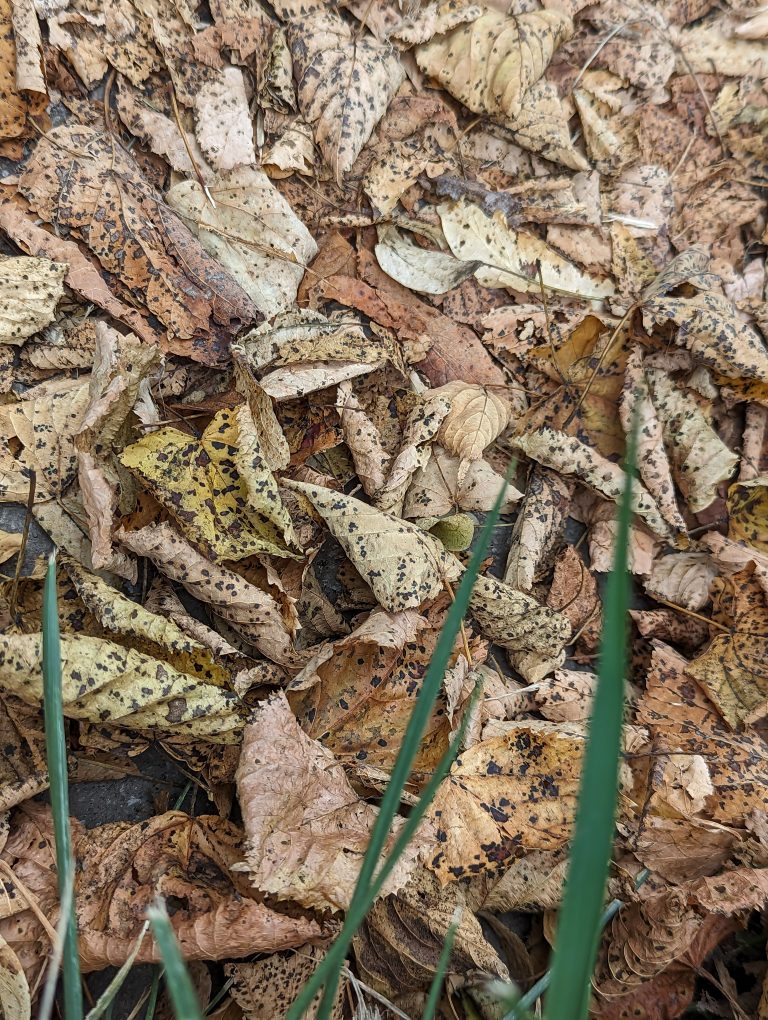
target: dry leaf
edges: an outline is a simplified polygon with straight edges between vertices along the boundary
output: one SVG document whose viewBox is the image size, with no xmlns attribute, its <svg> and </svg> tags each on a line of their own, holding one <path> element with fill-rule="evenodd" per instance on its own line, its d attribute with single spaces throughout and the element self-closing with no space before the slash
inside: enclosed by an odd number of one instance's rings
<svg viewBox="0 0 768 1020">
<path fill-rule="evenodd" d="M 120 457 L 121 463 L 138 475 L 174 518 L 185 533 L 201 551 L 216 561 L 237 560 L 262 552 L 281 556 L 290 555 L 294 529 L 282 502 L 276 482 L 262 455 L 257 433 L 247 405 L 243 405 L 240 411 L 222 410 L 217 414 L 199 440 L 172 427 L 159 428 L 125 449 Z"/>
<path fill-rule="evenodd" d="M 406 493 L 403 514 L 407 518 L 444 517 L 453 513 L 458 509 L 469 511 L 490 512 L 501 489 L 505 485 L 505 493 L 500 512 L 508 513 L 517 501 L 523 498 L 523 494 L 511 485 L 484 460 L 473 461 L 468 464 L 450 455 L 439 444 L 433 444 L 430 457 L 424 466 L 417 470 Z"/>
<path fill-rule="evenodd" d="M 403 234 L 391 226 L 378 227 L 378 242 L 375 248 L 376 257 L 382 270 L 401 285 L 422 293 L 437 295 L 448 292 L 474 273 L 480 264 L 461 260 L 449 254 L 420 247 L 406 240 Z"/>
<path fill-rule="evenodd" d="M 530 595 L 516 590 L 490 576 L 485 576 L 478 579 L 473 590 L 469 605 L 470 611 L 483 633 L 495 643 L 513 652 L 533 652 L 548 656 L 558 656 L 571 636 L 571 625 L 565 616 L 547 607 L 541 606 Z"/>
<path fill-rule="evenodd" d="M 117 276 L 140 304 L 145 304 L 169 329 L 168 348 L 211 365 L 224 359 L 226 342 L 236 330 L 258 318 L 255 308 L 240 286 L 214 262 L 144 178 L 136 162 L 114 139 L 91 128 L 62 126 L 52 130 L 38 144 L 21 179 L 19 189 L 46 222 L 70 227 L 90 248 L 107 271 Z M 61 202 L 58 173 L 64 151 L 67 155 L 68 192 L 66 204 Z"/>
<path fill-rule="evenodd" d="M 450 409 L 439 428 L 437 439 L 448 452 L 468 461 L 478 461 L 482 456 L 484 451 L 503 431 L 509 422 L 510 408 L 504 400 L 493 392 L 483 387 L 470 385 L 456 381 L 431 391 L 430 397 L 445 396 L 450 404 Z"/>
<path fill-rule="evenodd" d="M 438 790 L 429 817 L 438 832 L 433 852 L 427 852 L 426 861 L 442 884 L 485 871 L 496 872 L 522 849 L 529 850 L 555 850 L 567 841 L 574 813 L 584 739 L 549 723 L 520 723 L 506 735 L 484 740 L 461 754 Z"/>
<path fill-rule="evenodd" d="M 72 818 L 74 851 L 80 864 L 76 874 L 75 894 L 81 967 L 86 972 L 123 964 L 133 949 L 145 921 L 145 910 L 157 895 L 179 898 L 171 922 L 185 959 L 229 959 L 294 947 L 321 935 L 316 921 L 284 915 L 251 898 L 246 878 L 238 878 L 232 867 L 243 858 L 243 833 L 238 827 L 215 816 L 190 817 L 181 812 L 172 811 L 138 823 L 115 822 L 87 830 Z M 6 901 L 0 932 L 15 950 L 29 977 L 38 977 L 51 948 L 49 936 L 19 889 L 15 889 L 14 878 L 33 892 L 44 914 L 55 922 L 58 909 L 52 820 L 47 806 L 27 804 L 1 855 L 14 877 L 6 878 L 16 894 Z M 136 962 L 152 962 L 161 958 L 152 936 L 144 937 Z"/>
<path fill-rule="evenodd" d="M 168 204 L 178 213 L 208 253 L 226 268 L 264 316 L 271 317 L 293 306 L 306 266 L 317 253 L 317 246 L 306 228 L 263 171 L 251 166 L 231 170 L 207 181 L 205 193 L 198 181 L 188 180 L 174 185 L 166 196 Z M 215 206 L 208 199 L 207 194 L 212 196 Z"/>
<path fill-rule="evenodd" d="M 236 695 L 177 670 L 169 663 L 101 638 L 65 635 L 61 637 L 62 667 L 62 693 L 65 716 L 131 729 L 149 734 L 161 733 L 172 738 L 230 743 L 239 741 L 242 724 Z M 31 705 L 41 704 L 43 691 L 42 662 L 42 637 L 39 633 L 0 636 L 0 673 L 6 690 Z"/>
<path fill-rule="evenodd" d="M 238 792 L 248 841 L 246 853 L 247 871 L 254 886 L 281 899 L 290 899 L 312 909 L 338 911 L 348 907 L 376 815 L 376 809 L 358 797 L 332 753 L 306 735 L 299 726 L 282 692 L 261 703 L 246 727 L 237 775 Z M 393 892 L 404 883 L 414 866 L 419 843 L 417 839 L 399 860 L 382 893 Z"/>
<path fill-rule="evenodd" d="M 224 970 L 225 976 L 232 981 L 231 994 L 240 1007 L 246 1020 L 283 1020 L 290 1006 L 325 955 L 324 949 L 308 944 L 291 953 L 274 953 L 261 961 L 226 964 Z M 335 1002 L 330 1015 L 332 1020 L 343 1020 L 342 1000 L 347 982 L 342 978 L 338 985 Z M 318 994 L 303 1015 L 309 1020 L 315 1020 L 322 993 Z"/>
<path fill-rule="evenodd" d="M 0 259 L 0 343 L 21 344 L 29 337 L 53 321 L 57 304 L 64 292 L 63 282 L 68 266 L 41 258 L 19 257 Z"/>
<path fill-rule="evenodd" d="M 711 558 L 705 552 L 672 552 L 654 561 L 650 575 L 646 582 L 646 590 L 653 596 L 658 596 L 664 600 L 694 611 L 700 610 L 708 603 L 710 588 L 716 574 Z"/>
<path fill-rule="evenodd" d="M 488 115 L 503 122 L 516 119 L 523 107 L 527 91 L 543 74 L 557 47 L 571 35 L 573 27 L 570 17 L 558 11 L 538 11 L 511 17 L 490 9 L 470 24 L 465 24 L 418 47 L 415 55 L 422 71 L 436 80 L 473 112 Z"/>
<path fill-rule="evenodd" d="M 697 513 L 709 507 L 717 496 L 719 484 L 731 476 L 739 459 L 721 440 L 710 423 L 707 416 L 693 397 L 675 384 L 663 370 L 646 367 L 645 373 L 652 402 L 661 423 L 665 446 L 669 454 L 677 484 L 686 498 L 691 511 Z"/>
<path fill-rule="evenodd" d="M 183 585 L 188 592 L 210 607 L 214 614 L 223 620 L 265 656 L 282 665 L 299 665 L 303 658 L 294 651 L 293 645 L 297 624 L 295 612 L 281 606 L 271 594 L 250 583 L 237 573 L 205 559 L 166 522 L 130 532 L 121 529 L 117 536 L 119 541 L 137 555 L 148 557 L 167 577 Z"/>
<path fill-rule="evenodd" d="M 432 623 L 412 609 L 390 614 L 378 608 L 349 635 L 321 648 L 286 688 L 290 704 L 302 728 L 351 768 L 375 768 L 391 773 L 416 698 L 421 688 L 420 679 L 426 671 L 439 633 L 442 617 Z M 426 725 L 411 775 L 417 787 L 421 775 L 431 775 L 448 746 L 451 730 L 443 699 L 439 700 Z"/>
<path fill-rule="evenodd" d="M 204 83 L 194 98 L 195 118 L 195 133 L 204 156 L 217 171 L 224 173 L 241 167 L 249 168 L 256 163 L 256 154 L 254 146 L 253 130 L 243 70 L 226 65 L 214 79 Z"/>
<path fill-rule="evenodd" d="M 564 165 L 575 171 L 588 171 L 589 165 L 583 154 L 573 146 L 568 123 L 571 111 L 561 101 L 556 87 L 549 81 L 542 79 L 533 84 L 528 90 L 521 108 L 513 118 L 506 122 L 514 140 L 518 145 L 547 159 Z"/>
<path fill-rule="evenodd" d="M 384 486 L 387 467 L 390 456 L 383 447 L 378 429 L 362 408 L 352 389 L 350 381 L 344 381 L 337 388 L 337 399 L 344 440 L 351 453 L 357 475 L 360 480 L 367 495 L 372 496 Z"/>
<path fill-rule="evenodd" d="M 349 170 L 402 82 L 404 74 L 401 64 L 390 47 L 380 43 L 365 30 L 356 33 L 334 10 L 312 3 L 307 9 L 297 0 L 279 0 L 275 7 L 279 16 L 289 19 L 286 32 L 294 63 L 294 74 L 297 80 L 299 105 L 304 118 L 313 128 L 316 141 L 334 177 L 340 184 L 344 174 Z"/>
<path fill-rule="evenodd" d="M 425 601 L 434 598 L 443 591 L 445 582 L 457 579 L 457 570 L 438 542 L 420 529 L 400 519 L 379 511 L 350 496 L 319 487 L 293 481 L 286 481 L 287 486 L 304 495 L 320 515 L 351 561 L 370 586 L 380 605 L 391 613 L 418 607 Z"/>
<path fill-rule="evenodd" d="M 717 629 L 707 650 L 687 667 L 687 672 L 697 680 L 730 725 L 734 727 L 761 719 L 768 713 L 768 675 L 766 671 L 766 641 L 768 637 L 768 606 L 765 593 L 753 575 L 754 568 L 748 567 L 729 577 L 715 579 L 712 586 L 713 608 L 712 619 L 726 629 L 724 633 Z"/>
<path fill-rule="evenodd" d="M 486 287 L 506 287 L 522 293 L 534 292 L 540 294 L 542 285 L 552 292 L 587 300 L 598 300 L 614 294 L 614 285 L 608 280 L 600 282 L 582 272 L 534 235 L 508 227 L 503 214 L 497 211 L 491 219 L 477 206 L 463 199 L 457 202 L 438 207 L 442 227 L 451 250 L 459 260 L 480 262 L 483 266 L 475 272 L 476 279 Z M 542 271 L 540 282 L 537 267 Z"/>
<path fill-rule="evenodd" d="M 576 438 L 545 425 L 530 433 L 513 435 L 510 441 L 527 456 L 548 468 L 577 478 L 595 491 L 616 502 L 620 501 L 626 482 L 626 475 L 620 467 L 603 457 Z M 644 519 L 653 532 L 661 537 L 667 537 L 668 530 L 651 495 L 636 481 L 632 488 L 632 507 L 634 512 Z"/>
<path fill-rule="evenodd" d="M 554 553 L 554 545 L 561 537 L 569 511 L 574 487 L 573 483 L 554 472 L 536 465 L 530 475 L 520 511 L 516 519 L 503 580 L 513 588 L 522 591 L 530 591 L 538 574 L 546 569 L 547 563 Z"/>
<path fill-rule="evenodd" d="M 686 533 L 687 528 L 678 508 L 670 466 L 664 448 L 664 432 L 658 413 L 650 394 L 643 361 L 642 349 L 637 345 L 631 349 L 627 361 L 624 385 L 619 406 L 622 427 L 628 436 L 637 419 L 637 465 L 642 481 L 656 502 L 660 512 L 674 532 Z M 670 441 L 675 442 L 674 434 L 670 429 Z"/>
<path fill-rule="evenodd" d="M 649 323 L 658 324 L 670 321 L 679 327 L 675 336 L 676 343 L 690 351 L 694 359 L 714 369 L 726 377 L 737 379 L 753 379 L 768 383 L 768 354 L 758 332 L 740 319 L 733 305 L 721 296 L 711 293 L 702 293 L 693 298 L 653 297 L 643 304 L 643 315 Z"/>
</svg>

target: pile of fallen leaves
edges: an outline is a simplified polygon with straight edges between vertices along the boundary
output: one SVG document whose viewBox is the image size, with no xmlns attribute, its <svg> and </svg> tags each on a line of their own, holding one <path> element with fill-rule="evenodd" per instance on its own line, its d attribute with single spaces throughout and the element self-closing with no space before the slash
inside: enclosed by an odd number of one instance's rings
<svg viewBox="0 0 768 1020">
<path fill-rule="evenodd" d="M 564 874 L 601 629 L 601 577 L 611 566 L 627 430 L 640 420 L 639 469 L 630 555 L 636 594 L 612 893 L 625 902 L 602 941 L 592 1004 L 599 1017 L 678 1017 L 696 994 L 720 1015 L 768 1017 L 765 962 L 731 972 L 721 944 L 768 901 L 768 310 L 765 273 L 768 104 L 767 10 L 733 0 L 519 0 L 344 0 L 0 0 L 0 233 L 0 379 L 2 383 L 0 725 L 2 731 L 0 1003 L 5 1016 L 28 1017 L 44 976 L 59 911 L 41 715 L 41 535 L 58 547 L 65 707 L 75 783 L 136 770 L 135 756 L 153 744 L 176 758 L 210 798 L 201 816 L 174 811 L 88 830 L 73 818 L 79 944 L 85 973 L 124 962 L 140 937 L 146 905 L 162 894 L 187 960 L 226 962 L 226 1019 L 280 1016 L 339 928 L 397 751 L 475 532 L 504 484 L 503 514 L 405 794 L 404 813 L 446 750 L 482 680 L 463 748 L 420 831 L 355 941 L 338 1015 L 381 996 L 418 1016 L 455 908 L 462 911 L 444 999 L 461 1015 L 497 1016 L 484 985 L 494 976 L 527 986 L 545 970 Z M 192 968 L 205 1002 L 210 971 Z M 148 935 L 136 959 L 159 958 Z"/>
</svg>

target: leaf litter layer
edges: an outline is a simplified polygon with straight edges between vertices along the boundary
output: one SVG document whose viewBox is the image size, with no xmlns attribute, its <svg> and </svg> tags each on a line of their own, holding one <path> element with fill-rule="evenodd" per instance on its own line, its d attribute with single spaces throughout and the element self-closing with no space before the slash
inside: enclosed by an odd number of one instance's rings
<svg viewBox="0 0 768 1020">
<path fill-rule="evenodd" d="M 477 531 L 503 487 L 502 514 L 385 846 L 389 846 L 460 728 L 463 744 L 425 819 L 354 940 L 335 1016 L 348 998 L 421 1016 L 451 923 L 456 929 L 440 1005 L 443 1015 L 495 1017 L 485 986 L 490 977 L 529 987 L 548 965 L 596 679 L 604 576 L 612 564 L 628 432 L 640 422 L 628 557 L 635 587 L 618 818 L 609 893 L 626 904 L 604 931 L 590 1004 L 596 1017 L 676 1017 L 694 1001 L 719 1014 L 766 1016 L 766 956 L 734 941 L 768 903 L 768 349 L 766 162 L 768 27 L 760 6 L 701 2 L 338 0 L 31 3 L 0 0 L 0 240 L 0 571 L 0 727 L 2 736 L 0 868 L 8 895 L 0 913 L 0 1001 L 7 1016 L 30 1018 L 41 990 L 59 912 L 41 706 L 42 533 L 58 548 L 63 704 L 73 783 L 137 773 L 136 755 L 151 745 L 179 760 L 200 789 L 189 815 L 161 799 L 151 819 L 73 828 L 76 915 L 83 972 L 159 957 L 152 935 L 141 935 L 147 906 L 161 894 L 203 1004 L 215 996 L 207 963 L 224 963 L 228 980 L 215 1009 L 231 1019 L 283 1016 L 343 921 L 407 723 Z"/>
</svg>

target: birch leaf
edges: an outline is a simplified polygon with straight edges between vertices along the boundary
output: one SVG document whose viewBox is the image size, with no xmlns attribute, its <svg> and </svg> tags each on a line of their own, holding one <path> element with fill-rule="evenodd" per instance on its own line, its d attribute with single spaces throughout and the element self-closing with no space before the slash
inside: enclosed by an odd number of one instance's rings
<svg viewBox="0 0 768 1020">
<path fill-rule="evenodd" d="M 508 227 L 504 215 L 499 211 L 489 218 L 479 207 L 463 199 L 456 202 L 438 207 L 438 212 L 446 239 L 453 254 L 461 260 L 482 262 L 482 267 L 475 272 L 476 279 L 484 286 L 492 288 L 505 287 L 524 293 L 540 293 L 541 287 L 536 266 L 540 263 L 543 285 L 553 292 L 588 300 L 599 300 L 615 293 L 611 280 L 599 281 L 584 273 L 534 235 Z"/>
<path fill-rule="evenodd" d="M 69 717 L 189 741 L 201 740 L 228 743 L 239 742 L 242 722 L 237 695 L 174 669 L 169 663 L 101 638 L 63 634 L 61 639 L 63 711 Z M 41 704 L 43 691 L 41 633 L 0 636 L 0 676 L 5 690 L 29 704 Z"/>
<path fill-rule="evenodd" d="M 549 468 L 568 476 L 574 476 L 595 491 L 617 503 L 620 499 L 626 484 L 626 475 L 620 467 L 588 447 L 577 438 L 558 431 L 546 424 L 535 431 L 512 437 L 510 441 L 528 457 Z M 643 518 L 654 533 L 662 537 L 668 537 L 668 527 L 663 519 L 653 498 L 643 486 L 636 482 L 633 486 L 632 499 L 632 511 Z"/>
<path fill-rule="evenodd" d="M 348 907 L 378 810 L 355 794 L 340 763 L 318 742 L 307 736 L 298 724 L 282 691 L 260 704 L 246 728 L 237 776 L 238 795 L 248 842 L 246 850 L 247 869 L 254 886 L 281 899 L 289 899 L 311 909 L 339 911 Z M 415 865 L 418 840 L 402 855 L 384 886 L 384 895 L 402 886 Z"/>
<path fill-rule="evenodd" d="M 557 47 L 572 35 L 573 25 L 569 16 L 560 12 L 543 10 L 510 17 L 496 11 L 487 11 L 472 23 L 461 25 L 417 48 L 416 59 L 422 71 L 438 81 L 452 95 L 475 113 L 487 115 L 503 122 L 514 119 L 520 113 L 527 91 L 544 73 Z"/>
<path fill-rule="evenodd" d="M 40 330 L 53 320 L 56 307 L 64 292 L 63 281 L 69 266 L 42 258 L 17 257 L 0 259 L 0 344 L 5 343 L 19 345 L 27 338 Z"/>
<path fill-rule="evenodd" d="M 717 496 L 718 485 L 731 476 L 739 459 L 720 439 L 695 399 L 676 385 L 666 372 L 657 369 L 647 368 L 646 375 L 652 400 L 662 425 L 665 446 L 669 454 L 677 482 L 692 512 L 698 513 L 710 506 Z"/>
<path fill-rule="evenodd" d="M 288 543 L 292 535 L 292 525 L 283 505 L 273 476 L 261 454 L 253 421 L 247 409 L 237 415 L 226 409 L 219 412 L 199 440 L 172 427 L 159 428 L 125 449 L 119 459 L 140 477 L 200 550 L 217 560 L 239 560 L 259 552 L 282 556 L 291 555 Z M 251 430 L 241 434 L 241 425 Z"/>
<path fill-rule="evenodd" d="M 379 604 L 390 613 L 417 607 L 444 591 L 444 581 L 457 578 L 456 568 L 437 541 L 417 527 L 391 515 L 378 511 L 353 497 L 317 486 L 286 480 L 286 485 L 304 495 L 323 519 L 358 571 L 370 586 Z"/>
<path fill-rule="evenodd" d="M 215 204 L 214 208 L 197 180 L 187 180 L 174 185 L 166 195 L 166 200 L 200 241 L 205 250 L 226 267 L 264 316 L 269 318 L 292 307 L 307 265 L 317 253 L 317 247 L 310 233 L 263 171 L 250 165 L 225 172 L 206 184 Z"/>
</svg>

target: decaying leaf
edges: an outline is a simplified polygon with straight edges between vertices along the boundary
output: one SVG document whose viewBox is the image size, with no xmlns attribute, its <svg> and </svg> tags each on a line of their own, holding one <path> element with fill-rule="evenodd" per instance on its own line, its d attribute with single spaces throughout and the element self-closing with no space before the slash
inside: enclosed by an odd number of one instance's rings
<svg viewBox="0 0 768 1020">
<path fill-rule="evenodd" d="M 273 1020 L 284 1017 L 293 1001 L 325 955 L 321 947 L 308 944 L 288 953 L 274 953 L 261 961 L 233 963 L 225 965 L 225 975 L 232 981 L 231 994 L 249 1020 Z M 331 1013 L 332 1020 L 343 1020 L 343 1000 L 346 984 L 343 977 L 338 986 L 335 1003 Z M 308 1020 L 314 1020 L 321 997 L 320 992 L 305 1013 Z"/>
<path fill-rule="evenodd" d="M 206 193 L 197 181 L 188 180 L 175 185 L 167 195 L 168 204 L 176 211 L 212 257 L 225 266 L 264 316 L 271 317 L 290 308 L 294 301 L 306 266 L 317 253 L 317 246 L 304 225 L 262 171 L 252 166 L 241 166 L 206 182 Z M 215 205 L 211 204 L 206 194 L 211 194 Z"/>
<path fill-rule="evenodd" d="M 445 253 L 422 248 L 407 241 L 402 233 L 391 227 L 378 227 L 379 242 L 374 250 L 381 269 L 400 284 L 418 292 L 430 294 L 443 294 L 451 290 L 474 273 L 479 266 Z"/>
<path fill-rule="evenodd" d="M 506 735 L 482 741 L 460 755 L 438 791 L 429 816 L 437 832 L 437 842 L 426 856 L 427 865 L 443 883 L 486 871 L 496 872 L 520 850 L 555 850 L 567 841 L 575 807 L 584 738 L 550 723 L 530 723 L 520 722 Z"/>
<path fill-rule="evenodd" d="M 72 818 L 73 848 L 80 865 L 76 873 L 75 896 L 81 966 L 84 972 L 122 964 L 133 950 L 145 921 L 145 909 L 158 895 L 179 898 L 171 922 L 185 959 L 229 959 L 298 946 L 322 933 L 316 921 L 282 914 L 253 898 L 246 878 L 238 876 L 232 867 L 243 858 L 243 833 L 238 827 L 213 815 L 193 818 L 177 810 L 137 823 L 124 822 L 110 823 L 88 830 Z M 51 925 L 46 931 L 38 920 L 41 912 L 55 923 L 58 911 L 52 818 L 48 806 L 31 804 L 24 806 L 19 823 L 3 848 L 2 859 L 12 872 L 3 879 L 10 883 L 15 895 L 7 897 L 0 922 L 0 933 L 18 956 L 30 981 L 39 977 L 50 950 Z M 151 962 L 161 958 L 154 940 L 148 935 L 143 939 L 136 961 Z M 40 909 L 34 913 L 20 887 L 33 891 Z"/>
<path fill-rule="evenodd" d="M 120 462 L 139 475 L 153 494 L 167 509 L 196 546 L 215 560 L 238 560 L 260 552 L 289 556 L 293 527 L 280 497 L 277 485 L 262 455 L 257 433 L 247 405 L 239 412 L 220 410 L 199 440 L 172 427 L 159 428 L 123 451 Z"/>
<path fill-rule="evenodd" d="M 523 494 L 511 485 L 483 459 L 467 463 L 449 454 L 439 445 L 433 444 L 430 458 L 414 475 L 405 497 L 403 516 L 412 519 L 431 517 L 444 517 L 458 510 L 487 512 L 491 510 L 500 491 L 505 485 L 505 494 L 500 513 L 508 513 Z"/>
<path fill-rule="evenodd" d="M 456 98 L 475 113 L 486 114 L 502 122 L 515 119 L 521 111 L 527 91 L 543 74 L 557 46 L 568 38 L 573 30 L 571 19 L 558 11 L 538 11 L 511 17 L 490 9 L 471 23 L 461 25 L 417 48 L 417 61 L 424 72 L 437 80 Z"/>
<path fill-rule="evenodd" d="M 302 732 L 283 693 L 277 693 L 259 707 L 246 727 L 237 778 L 238 790 L 248 842 L 246 852 L 247 871 L 254 886 L 281 899 L 291 899 L 311 908 L 337 911 L 348 907 L 377 810 L 358 797 L 332 753 Z M 384 893 L 399 889 L 413 869 L 418 849 L 418 839 L 400 859 L 384 887 Z"/>
<path fill-rule="evenodd" d="M 554 553 L 553 546 L 561 536 L 570 507 L 574 486 L 570 480 L 537 464 L 530 475 L 527 488 L 520 511 L 516 520 L 503 580 L 513 588 L 522 591 L 530 591 L 538 572 L 546 566 L 546 559 Z"/>
<path fill-rule="evenodd" d="M 390 47 L 380 43 L 365 30 L 356 34 L 335 10 L 316 4 L 305 7 L 297 0 L 280 0 L 275 6 L 279 14 L 290 19 L 286 29 L 297 81 L 299 105 L 306 121 L 312 125 L 318 146 L 337 181 L 348 171 L 403 80 L 404 72 Z"/>
<path fill-rule="evenodd" d="M 480 262 L 482 267 L 475 271 L 475 276 L 485 287 L 506 287 L 524 293 L 540 293 L 539 266 L 544 287 L 556 293 L 592 301 L 610 296 L 615 289 L 610 281 L 600 282 L 585 274 L 532 234 L 510 229 L 500 211 L 489 217 L 477 206 L 463 199 L 449 205 L 440 206 L 438 210 L 444 233 L 452 252 L 458 259 Z"/>
<path fill-rule="evenodd" d="M 745 543 L 762 554 L 768 554 L 768 539 L 766 510 L 768 506 L 768 480 L 763 474 L 748 480 L 739 480 L 730 487 L 728 493 L 729 527 L 729 538 L 735 541 Z"/>
<path fill-rule="evenodd" d="M 228 743 L 238 742 L 243 723 L 237 698 L 233 693 L 178 670 L 169 663 L 101 638 L 62 635 L 62 694 L 66 716 L 143 732 L 190 740 L 200 739 Z M 31 705 L 41 704 L 43 688 L 42 667 L 42 637 L 40 633 L 8 635 L 0 638 L 0 670 L 5 690 Z"/>
<path fill-rule="evenodd" d="M 598 642 L 602 623 L 602 607 L 595 579 L 573 546 L 567 545 L 556 561 L 552 582 L 547 599 L 547 605 L 552 609 L 557 611 L 568 620 L 575 634 L 579 634 L 586 647 L 595 648 Z"/>
<path fill-rule="evenodd" d="M 510 406 L 491 390 L 477 386 L 472 386 L 456 381 L 432 391 L 434 395 L 440 394 L 449 400 L 450 410 L 440 426 L 436 437 L 448 452 L 466 460 L 475 461 L 481 458 L 484 451 L 501 433 L 509 422 Z"/>
<path fill-rule="evenodd" d="M 646 375 L 652 401 L 661 423 L 665 446 L 669 454 L 676 480 L 694 514 L 707 508 L 716 498 L 718 485 L 730 477 L 739 459 L 721 440 L 694 398 L 676 385 L 664 371 L 646 367 Z"/>
<path fill-rule="evenodd" d="M 0 259 L 0 343 L 22 344 L 25 339 L 44 327 L 53 320 L 57 303 L 63 295 L 63 280 L 68 268 L 64 265 L 40 258 L 20 257 Z"/>
<path fill-rule="evenodd" d="M 137 531 L 117 533 L 119 541 L 137 555 L 147 557 L 170 579 L 180 583 L 246 640 L 274 662 L 285 665 L 301 664 L 302 658 L 292 647 L 297 625 L 295 610 L 279 604 L 271 594 L 244 579 L 241 575 L 207 560 L 168 524 L 147 526 Z"/>
<path fill-rule="evenodd" d="M 297 482 L 288 482 L 289 487 L 304 495 L 323 519 L 352 562 L 369 585 L 381 606 L 390 612 L 416 608 L 429 599 L 434 598 L 444 590 L 445 581 L 455 580 L 458 572 L 438 542 L 420 529 L 400 519 L 378 511 L 356 499 L 328 489 Z"/>
<path fill-rule="evenodd" d="M 37 146 L 19 185 L 22 192 L 44 221 L 70 227 L 88 246 L 108 272 L 115 274 L 140 304 L 145 304 L 169 328 L 169 348 L 211 365 L 224 357 L 225 342 L 235 329 L 258 318 L 255 307 L 240 286 L 212 259 L 144 178 L 136 162 L 114 139 L 89 127 L 55 127 Z M 68 189 L 66 201 L 62 202 L 58 176 L 62 151 L 68 153 Z"/>
<path fill-rule="evenodd" d="M 478 578 L 470 600 L 470 611 L 477 621 L 482 631 L 495 643 L 514 652 L 535 652 L 542 655 L 555 656 L 559 654 L 571 635 L 571 626 L 566 617 L 550 608 L 540 605 L 528 594 L 518 591 L 490 576 Z"/>
<path fill-rule="evenodd" d="M 708 603 L 711 585 L 716 575 L 711 558 L 704 552 L 674 552 L 660 557 L 654 561 L 651 572 L 646 582 L 646 589 L 651 595 L 659 596 L 664 600 L 691 610 L 700 610 Z"/>
<path fill-rule="evenodd" d="M 514 435 L 511 440 L 524 454 L 546 467 L 569 476 L 574 476 L 599 493 L 618 503 L 626 483 L 626 476 L 622 469 L 582 443 L 579 439 L 558 431 L 545 424 L 533 432 Z M 661 537 L 668 536 L 668 529 L 654 500 L 644 487 L 635 482 L 632 491 L 633 511 L 644 519 L 653 532 Z"/>
<path fill-rule="evenodd" d="M 687 667 L 687 672 L 697 680 L 730 725 L 734 727 L 763 718 L 768 712 L 768 673 L 766 669 L 766 641 L 768 637 L 768 605 L 765 592 L 753 576 L 754 568 L 748 567 L 727 578 L 717 578 L 713 583 L 713 620 L 724 628 L 725 633 L 716 630 L 707 650 Z"/>
</svg>

